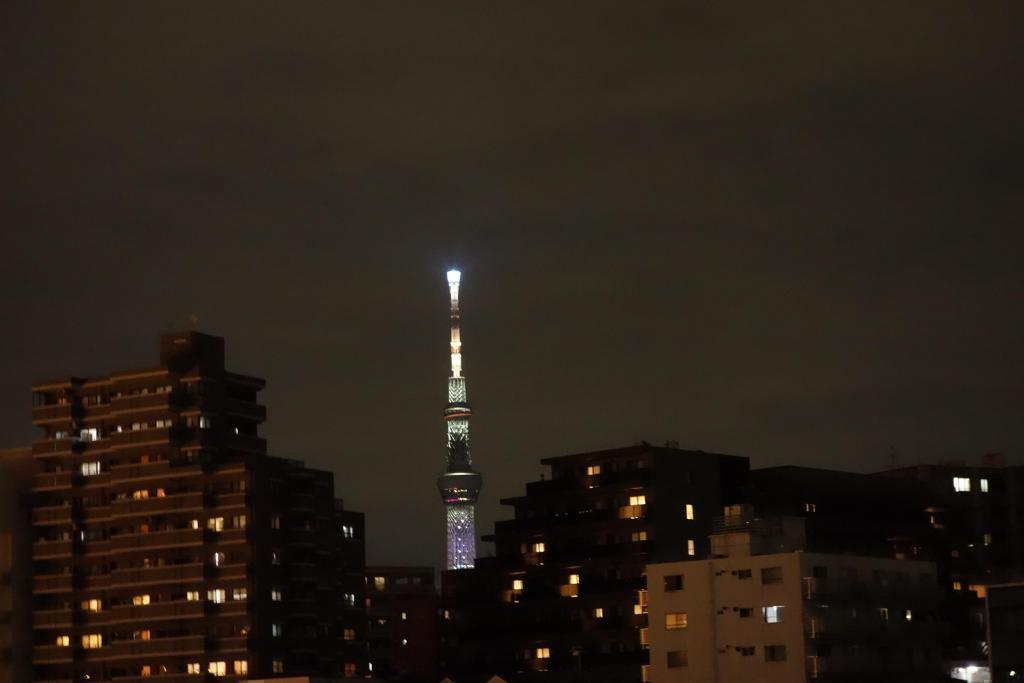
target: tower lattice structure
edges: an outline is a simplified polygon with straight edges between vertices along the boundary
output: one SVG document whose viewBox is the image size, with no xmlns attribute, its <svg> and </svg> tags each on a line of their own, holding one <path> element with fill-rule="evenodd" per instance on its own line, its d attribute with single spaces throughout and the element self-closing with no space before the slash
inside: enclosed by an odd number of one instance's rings
<svg viewBox="0 0 1024 683">
<path fill-rule="evenodd" d="M 482 483 L 482 476 L 473 470 L 470 452 L 469 425 L 471 410 L 467 396 L 466 381 L 462 371 L 459 301 L 460 271 L 452 270 L 447 273 L 451 307 L 451 326 L 450 343 L 451 369 L 448 384 L 448 403 L 445 412 L 447 431 L 447 455 L 445 472 L 438 477 L 438 486 L 446 511 L 446 569 L 473 568 L 476 551 L 475 536 L 475 509 Z"/>
</svg>

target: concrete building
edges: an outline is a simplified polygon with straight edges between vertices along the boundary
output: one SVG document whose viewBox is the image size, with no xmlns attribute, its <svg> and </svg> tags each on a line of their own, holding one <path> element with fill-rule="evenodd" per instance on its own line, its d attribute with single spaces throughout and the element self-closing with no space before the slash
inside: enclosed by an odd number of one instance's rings
<svg viewBox="0 0 1024 683">
<path fill-rule="evenodd" d="M 1024 582 L 988 586 L 986 591 L 987 637 L 989 648 L 990 680 L 994 683 L 1015 683 L 1024 680 Z M 970 670 L 965 667 L 960 678 L 969 680 L 980 673 L 976 669 Z"/>
<path fill-rule="evenodd" d="M 44 681 L 140 681 L 152 678 L 166 683 L 191 682 L 206 676 L 232 682 L 260 676 L 302 675 L 332 677 L 366 673 L 363 515 L 347 510 L 335 496 L 333 474 L 306 468 L 300 462 L 268 456 L 258 430 L 266 411 L 257 399 L 265 381 L 225 370 L 223 339 L 194 332 L 163 335 L 159 365 L 92 378 L 68 377 L 34 384 L 32 420 L 42 433 L 31 450 L 42 471 L 33 477 L 32 610 L 34 679 Z"/>
<path fill-rule="evenodd" d="M 29 448 L 0 450 L 0 683 L 20 683 L 31 680 L 32 631 L 31 626 L 31 536 L 30 532 L 31 502 L 30 498 L 32 477 L 38 468 Z"/>
<path fill-rule="evenodd" d="M 625 683 L 639 680 L 648 655 L 640 636 L 647 618 L 639 607 L 638 596 L 645 587 L 645 566 L 650 562 L 704 558 L 708 555 L 712 518 L 725 504 L 735 502 L 750 465 L 746 458 L 641 443 L 632 447 L 547 458 L 541 461 L 550 468 L 550 477 L 527 484 L 525 495 L 501 501 L 514 509 L 514 519 L 497 522 L 493 536 L 497 554 L 490 558 L 478 558 L 475 568 L 443 573 L 443 672 L 460 683 L 483 681 L 496 674 L 509 680 L 598 681 Z"/>
<path fill-rule="evenodd" d="M 732 683 L 736 681 L 791 683 L 818 680 L 869 681 L 899 683 L 948 680 L 942 668 L 938 639 L 944 631 L 935 607 L 939 594 L 933 562 L 805 552 L 804 522 L 798 519 L 754 519 L 749 507 L 738 505 L 721 518 L 711 539 L 713 556 L 707 560 L 650 564 L 647 569 L 647 604 L 650 663 L 644 678 L 655 683 L 682 681 L 697 683 Z"/>
<path fill-rule="evenodd" d="M 377 678 L 384 680 L 397 680 L 412 683 L 435 683 L 438 679 L 439 636 L 438 625 L 438 597 L 432 567 L 367 566 L 366 571 L 366 593 L 368 624 L 369 670 Z"/>
</svg>

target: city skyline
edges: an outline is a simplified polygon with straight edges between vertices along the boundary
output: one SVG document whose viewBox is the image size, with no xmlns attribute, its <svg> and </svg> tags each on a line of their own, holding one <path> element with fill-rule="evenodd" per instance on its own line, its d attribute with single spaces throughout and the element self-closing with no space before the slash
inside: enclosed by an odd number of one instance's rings
<svg viewBox="0 0 1024 683">
<path fill-rule="evenodd" d="M 921 462 L 1000 451 L 1018 462 L 1024 446 L 1016 405 L 1022 367 L 1018 210 L 1021 91 L 1011 86 L 1022 60 L 1014 7 L 888 7 L 883 22 L 870 8 L 803 5 L 783 13 L 752 3 L 699 9 L 657 4 L 642 12 L 597 5 L 584 17 L 566 7 L 463 13 L 438 9 L 311 5 L 301 14 L 251 7 L 244 21 L 224 7 L 178 7 L 172 16 L 152 7 L 5 7 L 2 11 L 0 134 L 5 247 L 0 253 L 0 315 L 8 332 L 0 343 L 0 448 L 31 441 L 29 386 L 55 374 L 93 375 L 148 363 L 155 334 L 195 327 L 230 340 L 234 367 L 268 378 L 266 436 L 274 453 L 332 471 L 346 504 L 367 514 L 370 562 L 441 565 L 441 511 L 436 490 L 447 326 L 438 275 L 456 262 L 471 282 L 465 333 L 472 341 L 474 448 L 487 459 L 476 530 L 487 534 L 506 514 L 497 502 L 537 477 L 539 458 L 648 441 L 750 456 L 755 468 L 787 463 L 865 471 Z"/>
</svg>

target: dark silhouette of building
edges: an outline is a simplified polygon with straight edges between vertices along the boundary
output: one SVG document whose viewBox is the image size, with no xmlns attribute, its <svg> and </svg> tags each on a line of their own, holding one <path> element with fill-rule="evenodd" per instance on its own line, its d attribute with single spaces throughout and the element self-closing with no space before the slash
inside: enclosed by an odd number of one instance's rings
<svg viewBox="0 0 1024 683">
<path fill-rule="evenodd" d="M 986 592 L 987 634 L 991 679 L 993 683 L 1017 683 L 1024 678 L 1024 583 L 989 585 Z"/>
<path fill-rule="evenodd" d="M 429 567 L 368 566 L 366 570 L 368 627 L 369 668 L 375 678 L 413 682 L 434 683 L 438 680 L 439 635 L 438 628 L 438 598 L 434 578 L 434 569 Z"/>
<path fill-rule="evenodd" d="M 639 681 L 647 660 L 644 605 L 646 564 L 707 557 L 713 517 L 726 505 L 737 501 L 749 467 L 747 458 L 646 445 L 543 459 L 552 476 L 527 484 L 526 495 L 501 501 L 514 508 L 514 519 L 496 523 L 494 534 L 484 539 L 494 541 L 497 553 L 491 558 L 478 558 L 475 568 L 443 573 L 443 672 L 462 683 L 498 675 L 511 680 L 606 681 Z"/>
<path fill-rule="evenodd" d="M 34 384 L 33 422 L 43 433 L 31 448 L 43 471 L 33 477 L 32 611 L 35 681 L 196 681 L 197 675 L 229 680 L 288 675 L 335 676 L 365 673 L 365 638 L 363 517 L 335 500 L 332 474 L 306 468 L 299 462 L 266 455 L 266 443 L 257 433 L 266 413 L 257 396 L 265 381 L 225 370 L 223 339 L 190 331 L 161 337 L 159 366 L 93 378 L 72 377 Z"/>
<path fill-rule="evenodd" d="M 31 566 L 30 501 L 32 476 L 38 468 L 29 448 L 0 450 L 0 683 L 11 683 L 32 680 Z"/>
</svg>

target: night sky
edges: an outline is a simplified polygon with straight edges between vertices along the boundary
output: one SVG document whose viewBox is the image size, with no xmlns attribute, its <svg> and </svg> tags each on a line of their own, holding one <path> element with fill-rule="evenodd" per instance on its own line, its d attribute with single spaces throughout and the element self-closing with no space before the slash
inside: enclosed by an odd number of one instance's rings
<svg viewBox="0 0 1024 683">
<path fill-rule="evenodd" d="M 439 564 L 442 554 L 442 509 L 434 481 L 444 459 L 448 319 L 445 269 L 463 268 L 463 335 L 475 464 L 485 477 L 478 532 L 510 513 L 497 503 L 540 475 L 540 457 L 648 441 L 750 456 L 755 467 L 786 463 L 866 470 L 947 458 L 1024 454 L 1021 200 L 1024 187 L 1024 3 L 757 2 L 728 3 L 373 3 L 0 3 L 0 447 L 31 440 L 29 386 L 35 378 L 102 373 L 156 364 L 159 332 L 187 328 L 194 313 L 200 330 L 226 336 L 231 369 L 267 378 L 269 451 L 332 470 L 347 506 L 367 512 L 370 562 Z"/>
</svg>

